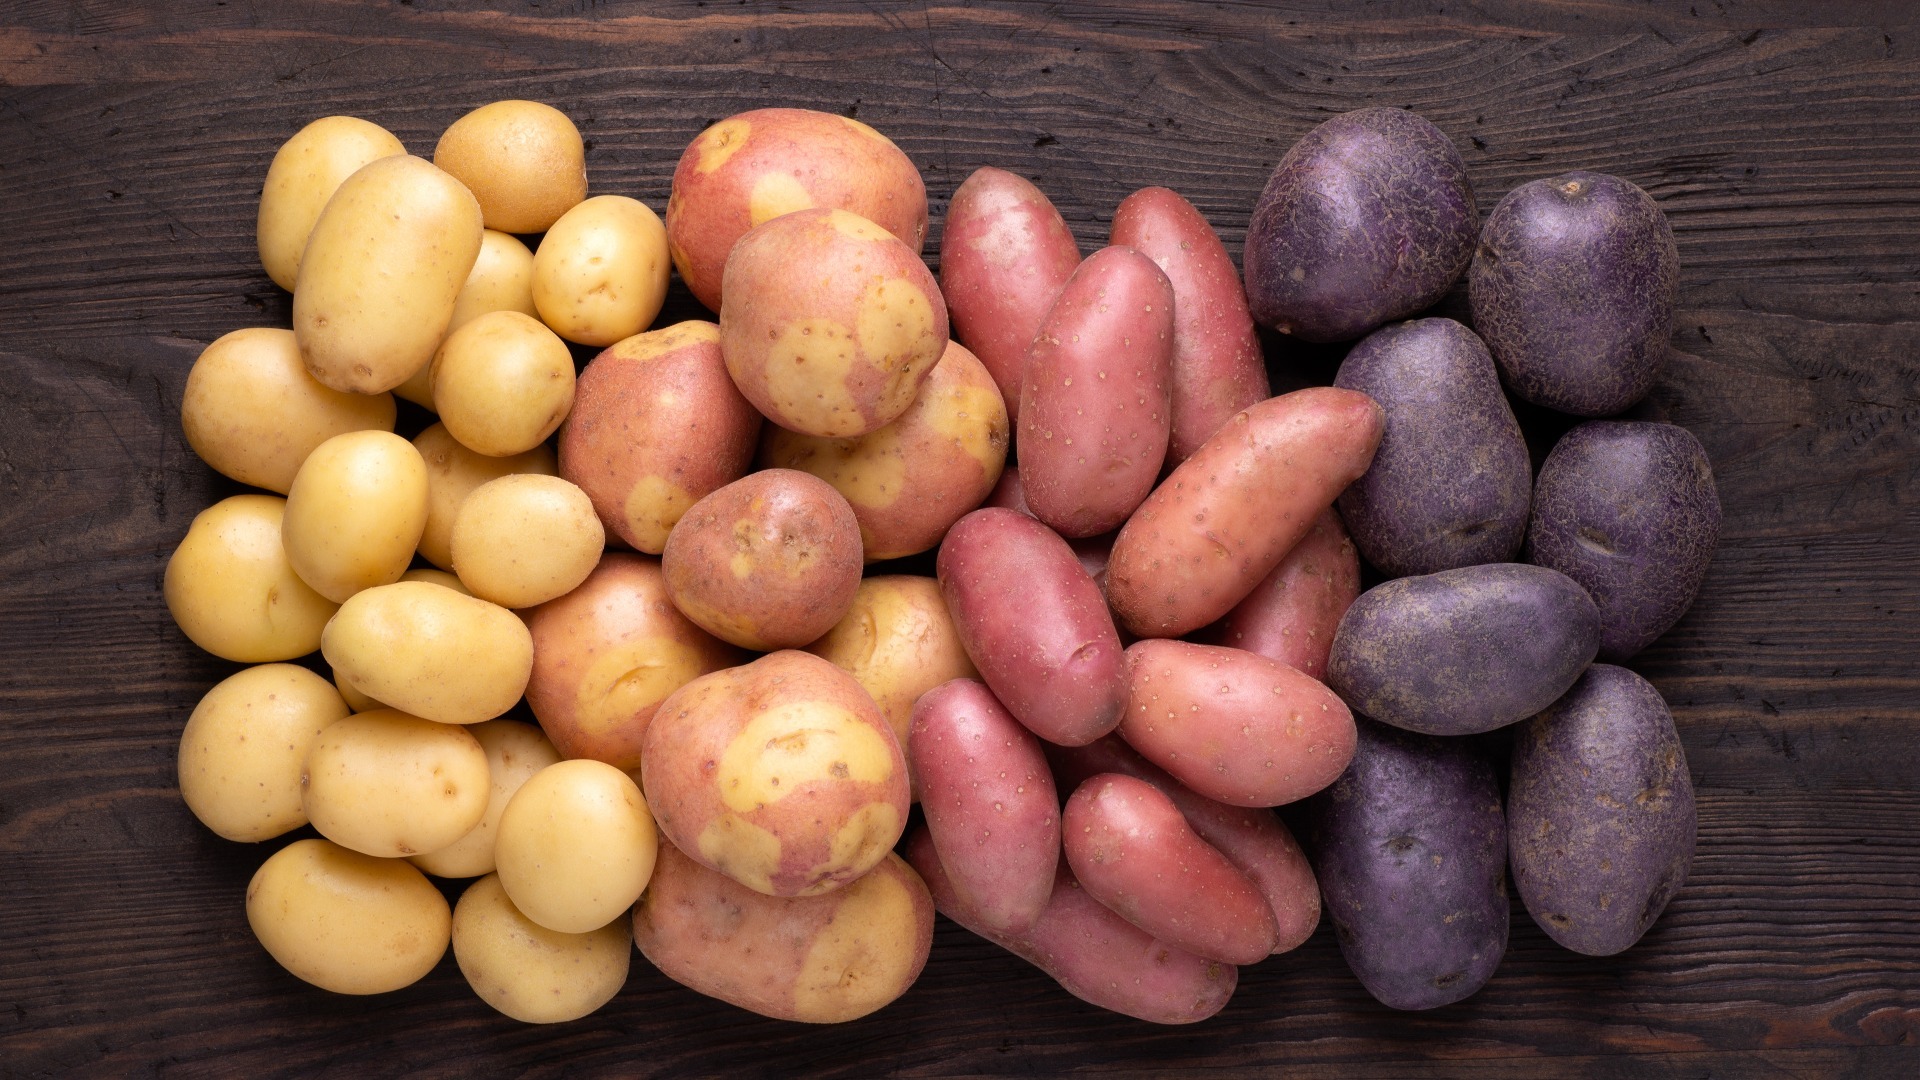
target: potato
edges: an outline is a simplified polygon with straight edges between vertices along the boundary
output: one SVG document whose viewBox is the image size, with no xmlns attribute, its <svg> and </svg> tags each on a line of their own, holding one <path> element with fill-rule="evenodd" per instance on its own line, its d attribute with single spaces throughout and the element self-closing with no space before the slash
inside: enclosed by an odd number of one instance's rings
<svg viewBox="0 0 1920 1080">
<path fill-rule="evenodd" d="M 1116 537 L 1108 569 L 1107 595 L 1121 624 L 1141 637 L 1173 637 L 1189 633 L 1225 615 L 1281 563 L 1339 492 L 1368 469 L 1385 423 L 1382 409 L 1363 394 L 1329 387 L 1313 387 L 1269 399 L 1241 412 L 1168 477 L 1138 508 Z"/>
<path fill-rule="evenodd" d="M 415 581 L 441 585 L 454 590 L 462 595 L 471 596 L 472 594 L 456 576 L 444 571 L 426 568 L 409 569 L 402 577 L 401 581 Z"/>
<path fill-rule="evenodd" d="M 491 603 L 427 582 L 402 582 L 357 593 L 327 625 L 320 646 L 333 668 L 367 695 L 403 711 L 442 723 L 471 724 L 500 716 L 517 703 L 525 689 L 532 664 L 532 639 L 525 625 L 512 612 Z"/>
<path fill-rule="evenodd" d="M 1527 447 L 1484 346 L 1471 330 L 1449 319 L 1427 318 L 1381 327 L 1354 347 L 1342 363 L 1334 385 L 1367 394 L 1384 408 L 1385 430 L 1370 469 L 1341 494 L 1337 504 L 1361 554 L 1389 577 L 1426 574 L 1459 567 L 1511 560 L 1518 551 L 1525 528 L 1533 478 Z"/>
<path fill-rule="evenodd" d="M 172 619 L 195 645 L 222 658 L 249 664 L 293 659 L 314 651 L 337 605 L 314 591 L 294 572 L 283 546 L 282 529 L 286 500 L 268 495 L 239 495 L 224 499 L 196 515 L 185 537 L 168 560 L 162 590 Z"/>
<path fill-rule="evenodd" d="M 488 456 L 507 457 L 533 450 L 558 428 L 572 407 L 575 390 L 575 372 L 571 353 L 560 338 L 534 318 L 517 311 L 492 311 L 477 317 L 449 335 L 433 358 L 431 370 L 433 402 L 449 432 L 463 445 Z"/>
<path fill-rule="evenodd" d="M 862 579 L 848 613 L 832 629 L 805 648 L 851 673 L 878 705 L 903 749 L 908 746 L 908 733 L 915 703 L 921 695 L 952 679 L 976 677 L 977 673 L 961 642 L 936 579 L 910 575 L 878 575 Z"/>
<path fill-rule="evenodd" d="M 696 502 L 671 532 L 661 559 L 666 585 L 676 607 L 701 627 L 723 640 L 749 649 L 769 650 L 807 645 L 827 632 L 848 612 L 859 586 L 862 565 L 857 521 L 846 499 L 821 479 L 795 470 L 769 468 L 729 484 Z"/>
<path fill-rule="evenodd" d="M 989 508 L 970 513 L 954 526 L 941 546 L 935 569 L 962 644 L 988 686 L 1018 721 L 1045 740 L 1079 746 L 1105 735 L 1119 723 L 1126 709 L 1125 662 L 1118 636 L 1099 588 L 1080 566 L 1066 542 L 1037 521 L 1009 509 Z"/>
<path fill-rule="evenodd" d="M 671 604 L 657 559 L 609 552 L 578 588 L 525 613 L 532 637 L 534 662 L 525 694 L 535 716 L 563 757 L 598 759 L 627 772 L 639 768 L 645 730 L 661 700 L 693 678 L 743 662 L 743 654 L 701 630 Z"/>
<path fill-rule="evenodd" d="M 696 991 L 762 1015 L 805 1023 L 838 1023 L 868 1015 L 900 997 L 925 967 L 931 945 L 934 905 L 923 882 L 899 857 L 888 852 L 872 871 L 826 896 L 767 897 L 703 866 L 668 845 L 663 847 L 653 884 L 633 910 L 633 937 L 641 952 L 668 977 Z"/>
<path fill-rule="evenodd" d="M 948 305 L 953 333 L 978 356 L 997 384 L 1013 421 L 1017 421 L 1026 354 L 1055 299 L 1082 259 L 1077 242 L 1056 208 L 1040 190 L 1024 177 L 991 166 L 976 169 L 955 191 L 946 211 L 940 254 L 940 287 Z"/>
<path fill-rule="evenodd" d="M 1510 907 L 1505 888 L 1506 827 L 1493 768 L 1471 741 L 1418 735 L 1363 721 L 1353 764 L 1340 780 L 1313 801 L 1314 865 L 1343 956 L 1368 992 L 1391 1008 L 1410 1010 L 1434 1008 L 1469 997 L 1490 979 L 1506 951 Z"/>
<path fill-rule="evenodd" d="M 1548 455 L 1536 484 L 1526 546 L 1527 561 L 1562 572 L 1585 588 L 1600 610 L 1600 658 L 1618 662 L 1635 655 L 1677 623 L 1693 603 L 1708 570 L 1719 535 L 1722 514 L 1710 462 L 1698 440 L 1684 428 L 1668 424 L 1626 421 L 1589 421 L 1567 432 Z"/>
<path fill-rule="evenodd" d="M 320 732 L 309 748 L 300 782 L 306 814 L 318 832 L 341 846 L 377 857 L 392 858 L 434 852 L 455 842 L 480 823 L 487 809 L 490 783 L 486 752 L 472 735 L 458 726 L 436 723 L 389 708 L 356 714 L 334 722 Z"/>
<path fill-rule="evenodd" d="M 309 235 L 327 202 L 345 179 L 373 160 L 406 153 L 403 144 L 382 126 L 351 116 L 327 116 L 309 123 L 279 148 L 269 168 L 261 193 L 257 223 L 257 242 L 262 265 L 275 283 L 292 292 Z"/>
<path fill-rule="evenodd" d="M 194 816 L 223 839 L 254 843 L 278 836 L 308 822 L 301 795 L 302 768 L 307 750 L 322 728 L 348 715 L 347 705 L 330 684 L 305 668 L 278 662 L 247 668 L 221 681 L 204 696 L 188 718 L 180 738 L 177 775 L 181 796 Z"/>
<path fill-rule="evenodd" d="M 1132 248 L 1153 261 L 1168 277 L 1175 295 L 1171 373 L 1171 423 L 1167 460 L 1177 466 L 1238 412 L 1272 395 L 1264 361 L 1238 270 L 1212 227 L 1193 205 L 1168 188 L 1147 187 L 1130 194 L 1115 211 L 1110 228 L 1110 244 Z"/>
<path fill-rule="evenodd" d="M 1034 517 L 1026 502 L 1023 483 L 1016 465 L 1009 464 L 1003 470 L 1001 477 L 982 505 L 1013 510 L 1028 517 Z"/>
<path fill-rule="evenodd" d="M 300 467 L 288 494 L 282 533 L 288 559 L 303 581 L 327 598 L 339 604 L 363 589 L 396 582 L 406 570 L 424 532 L 428 505 L 426 465 L 412 444 L 389 431 L 355 431 L 333 437 L 314 449 Z"/>
<path fill-rule="evenodd" d="M 1321 123 L 1292 146 L 1276 166 L 1253 209 L 1244 252 L 1246 290 L 1253 317 L 1262 324 L 1311 342 L 1351 341 L 1382 324 L 1432 306 L 1467 269 L 1479 228 L 1478 210 L 1461 155 L 1444 133 L 1408 109 L 1376 107 L 1347 112 Z"/>
<path fill-rule="evenodd" d="M 479 255 L 483 230 L 478 204 L 459 182 L 420 158 L 397 154 L 372 162 L 343 181 L 315 224 L 301 262 L 293 300 L 293 328 L 307 370 L 320 382 L 336 390 L 371 394 L 395 389 L 429 361 L 449 326 L 456 298 Z"/>
<path fill-rule="evenodd" d="M 543 103 L 521 100 L 503 100 L 484 105 L 461 116 L 442 133 L 434 153 L 434 164 L 462 182 L 479 202 L 487 228 L 509 233 L 534 234 L 546 232 L 563 214 L 585 199 L 588 188 L 582 135 L 565 113 Z"/>
<path fill-rule="evenodd" d="M 691 141 L 676 166 L 665 219 L 674 262 L 692 294 L 712 311 L 722 310 L 723 268 L 734 245 L 749 230 L 783 214 L 811 207 L 845 209 L 875 222 L 919 254 L 929 222 L 925 189 L 917 169 L 891 141 L 864 123 L 838 115 L 802 109 L 774 108 L 743 112 L 709 126 Z"/>
<path fill-rule="evenodd" d="M 480 998 L 501 1013 L 526 1023 L 558 1023 L 587 1016 L 611 1000 L 626 983 L 632 949 L 630 924 L 621 918 L 586 934 L 565 934 L 546 929 L 519 912 L 505 893 L 497 875 L 491 873 L 468 886 L 453 909 L 451 931 L 452 946 L 460 971 Z"/>
<path fill-rule="evenodd" d="M 623 772 L 597 760 L 565 760 L 547 766 L 523 783 L 509 802 L 497 825 L 495 853 L 501 884 L 517 909 L 538 925 L 561 933 L 590 933 L 621 917 L 646 888 L 655 867 L 659 846 L 655 823 L 639 787 Z"/>
<path fill-rule="evenodd" d="M 330 668 L 334 686 L 353 714 L 386 707 L 381 703 L 370 697 L 360 690 L 338 672 Z"/>
<path fill-rule="evenodd" d="M 561 474 L 588 493 L 607 530 L 640 551 L 660 555 L 673 526 L 693 503 L 748 473 L 763 420 L 732 382 L 720 353 L 717 325 L 690 321 L 618 341 L 593 359 L 579 376 L 573 411 L 560 432 L 559 451 Z"/>
<path fill-rule="evenodd" d="M 301 464 L 314 448 L 335 435 L 362 430 L 392 431 L 396 412 L 391 394 L 365 395 L 343 393 L 323 386 L 307 373 L 291 331 L 263 327 L 235 330 L 206 346 L 189 372 L 182 399 L 181 420 L 188 443 L 201 458 L 218 471 L 240 482 L 286 494 Z"/>
<path fill-rule="evenodd" d="M 637 200 L 618 195 L 603 195 L 585 200 L 566 212 L 544 235 L 535 254 L 532 285 L 533 299 L 541 321 L 566 340 L 590 346 L 606 346 L 643 331 L 654 321 L 664 301 L 670 269 L 664 226 L 653 210 Z"/>
<path fill-rule="evenodd" d="M 524 474 L 552 476 L 558 472 L 553 448 L 541 444 L 522 454 L 505 457 L 494 457 L 478 453 L 460 444 L 441 423 L 436 423 L 423 430 L 412 442 L 426 466 L 428 481 L 428 513 L 417 550 L 421 556 L 444 571 L 452 571 L 451 536 L 460 507 L 472 492 L 486 483 L 503 476 Z"/>
<path fill-rule="evenodd" d="M 1669 222 L 1651 197 L 1632 182 L 1604 174 L 1578 171 L 1525 184 L 1506 194 L 1485 222 L 1469 275 L 1469 299 L 1473 319 L 1512 393 L 1526 401 L 1582 416 L 1606 416 L 1624 411 L 1650 391 L 1668 354 L 1678 276 L 1678 255 Z"/>
<path fill-rule="evenodd" d="M 446 952 L 450 937 L 451 914 L 446 900 L 418 870 L 402 860 L 374 858 L 317 838 L 296 841 L 267 859 L 251 878 L 246 893 L 246 914 L 253 933 L 274 959 L 296 977 L 327 990 L 344 994 L 374 994 L 400 989 L 422 979 Z"/>
<path fill-rule="evenodd" d="M 506 233 L 489 229 L 484 231 L 482 245 L 473 267 L 455 299 L 454 310 L 447 329 L 449 335 L 481 315 L 496 311 L 515 311 L 537 318 L 532 296 L 533 254 L 519 239 Z M 432 390 L 432 365 L 429 361 L 393 392 L 399 396 L 431 410 L 435 408 Z"/>
<path fill-rule="evenodd" d="M 488 801 L 482 819 L 456 841 L 437 850 L 409 856 L 411 862 L 427 873 L 444 878 L 470 878 L 493 873 L 495 866 L 495 845 L 498 823 L 508 801 L 531 776 L 560 759 L 560 754 L 538 727 L 512 720 L 497 719 L 466 727 L 485 752 L 489 779 Z"/>
<path fill-rule="evenodd" d="M 1330 506 L 1316 518 L 1308 533 L 1260 584 L 1226 616 L 1197 635 L 1195 641 L 1246 650 L 1283 663 L 1324 682 L 1334 634 L 1343 615 L 1360 593 L 1359 556 L 1338 513 Z"/>
<path fill-rule="evenodd" d="M 646 732 L 640 771 L 661 829 L 682 852 L 758 892 L 780 896 L 808 896 L 833 891 L 867 872 L 883 858 L 902 833 L 909 805 L 906 761 L 884 717 L 852 676 L 824 660 L 803 652 L 782 650 L 745 665 L 696 678 L 662 702 Z"/>
<path fill-rule="evenodd" d="M 929 691 L 915 704 L 910 735 L 905 744 L 911 769 L 920 786 L 927 828 L 955 892 L 986 926 L 1003 933 L 1024 932 L 1036 924 L 1051 895 L 1061 848 L 1062 827 L 1058 794 L 1039 740 L 1013 718 L 981 682 L 961 677 Z"/>
<path fill-rule="evenodd" d="M 1174 310 L 1173 286 L 1150 259 L 1128 248 L 1109 247 L 1088 257 L 1064 286 L 1029 349 L 1022 386 L 1020 450 L 1024 495 L 1033 515 L 1066 537 L 1085 537 L 1117 529 L 1153 489 L 1165 457 L 1170 421 Z"/>
<path fill-rule="evenodd" d="M 1518 564 L 1490 564 L 1386 582 L 1362 595 L 1343 616 L 1329 658 L 1327 682 L 1356 712 L 1393 726 L 1434 735 L 1466 735 L 1494 730 L 1537 713 L 1565 693 L 1597 654 L 1600 616 L 1591 599 L 1577 583 L 1554 570 Z"/>
<path fill-rule="evenodd" d="M 946 309 L 933 277 L 914 250 L 873 222 L 843 210 L 815 209 L 775 218 L 742 237 L 726 261 L 725 290 L 736 298 L 719 315 L 722 351 L 729 373 L 747 399 L 765 416 L 786 429 L 819 437 L 850 438 L 866 434 L 897 420 L 909 407 L 949 342 Z"/>
<path fill-rule="evenodd" d="M 457 574 L 473 595 L 510 608 L 530 607 L 573 591 L 592 571 L 605 548 L 605 533 L 588 497 L 577 487 L 555 476 L 510 475 L 482 484 L 464 501 L 453 530 L 451 548 Z"/>
</svg>

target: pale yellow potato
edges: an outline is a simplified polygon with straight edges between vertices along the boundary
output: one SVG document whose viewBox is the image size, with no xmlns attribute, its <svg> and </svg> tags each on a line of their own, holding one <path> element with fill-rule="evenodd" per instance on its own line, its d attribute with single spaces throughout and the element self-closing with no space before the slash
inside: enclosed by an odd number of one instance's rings
<svg viewBox="0 0 1920 1080">
<path fill-rule="evenodd" d="M 356 687 L 337 670 L 332 668 L 333 685 L 352 713 L 360 713 L 385 708 L 384 704 L 370 697 Z"/>
<path fill-rule="evenodd" d="M 567 594 L 584 581 L 598 563 L 605 548 L 605 531 L 588 497 L 580 488 L 556 476 L 512 475 L 493 480 L 476 489 L 463 503 L 452 532 L 451 547 L 455 571 L 473 595 L 507 607 L 524 609 Z"/>
<path fill-rule="evenodd" d="M 472 594 L 456 575 L 446 571 L 426 568 L 414 568 L 402 575 L 401 580 L 437 584 L 454 590 L 463 595 L 471 596 Z"/>
<path fill-rule="evenodd" d="M 587 933 L 618 919 L 645 889 L 658 855 L 658 836 L 645 799 L 630 776 L 609 764 L 589 759 L 571 759 L 548 766 L 524 783 L 509 802 L 496 831 L 496 864 L 502 885 L 516 907 L 537 925 L 565 933 Z"/>
<path fill-rule="evenodd" d="M 582 344 L 604 347 L 645 330 L 657 316 L 665 297 L 671 265 L 664 226 L 652 209 L 625 196 L 604 195 L 586 200 L 565 213 L 543 237 L 534 255 L 533 298 L 541 319 L 561 337 Z"/>
<path fill-rule="evenodd" d="M 830 661 L 852 675 L 880 707 L 902 748 L 906 747 L 913 705 L 921 694 L 952 679 L 977 677 L 978 673 L 959 639 L 938 582 L 933 578 L 909 575 L 880 575 L 863 579 L 847 616 L 805 650 Z"/>
<path fill-rule="evenodd" d="M 491 790 L 487 756 L 477 739 L 462 726 L 436 723 L 389 708 L 351 715 L 323 729 L 310 746 L 302 779 L 306 814 L 318 833 L 341 846 L 385 859 L 435 852 L 459 840 L 484 818 Z"/>
<path fill-rule="evenodd" d="M 404 574 L 419 543 L 427 518 L 428 486 L 426 467 L 420 453 L 405 439 L 386 431 L 359 431 L 333 437 L 317 447 L 300 467 L 288 494 L 283 536 L 289 561 L 304 582 L 337 604 L 366 588 L 396 582 Z"/>
<path fill-rule="evenodd" d="M 483 230 L 479 205 L 459 182 L 420 158 L 401 155 L 376 160 L 344 180 L 312 229 L 294 290 L 293 327 L 306 366 L 316 379 L 333 389 L 370 394 L 393 390 L 429 361 L 446 332 L 457 296 L 478 257 Z"/>
<path fill-rule="evenodd" d="M 255 842 L 278 836 L 308 822 L 302 803 L 301 780 L 305 755 L 316 735 L 326 726 L 348 715 L 347 704 L 328 682 L 301 666 L 277 663 L 247 668 L 216 684 L 196 706 L 182 731 L 178 757 L 178 782 L 183 799 L 196 818 L 221 837 L 239 842 Z"/>
<path fill-rule="evenodd" d="M 365 693 L 343 676 L 338 670 L 333 670 L 334 684 L 351 710 L 356 713 L 387 707 Z M 473 595 L 453 574 L 440 570 L 420 568 L 409 570 L 401 576 L 401 581 L 418 581 L 441 585 L 467 596 Z"/>
<path fill-rule="evenodd" d="M 611 1000 L 626 982 L 632 950 L 630 922 L 617 918 L 599 929 L 575 935 L 550 930 L 530 920 L 513 905 L 496 875 L 488 875 L 469 886 L 453 909 L 452 946 L 460 970 L 479 997 L 501 1013 L 526 1023 L 556 1023 L 585 1017 Z"/>
<path fill-rule="evenodd" d="M 456 299 L 447 331 L 449 335 L 480 315 L 495 311 L 517 311 L 537 317 L 532 298 L 533 253 L 517 237 L 489 228 L 484 233 L 480 252 Z M 399 396 L 431 410 L 436 409 L 432 392 L 432 366 L 430 362 L 419 369 L 393 392 Z"/>
<path fill-rule="evenodd" d="M 423 874 L 403 860 L 374 858 L 320 839 L 295 841 L 265 861 L 250 881 L 246 894 L 247 919 L 254 933 L 269 954 L 292 974 L 323 989 L 345 994 L 372 994 L 396 990 L 416 982 L 435 966 L 450 944 L 451 912 L 445 899 Z"/>
<path fill-rule="evenodd" d="M 428 479 L 428 514 L 417 552 L 440 569 L 451 572 L 453 567 L 451 547 L 452 530 L 460 508 L 468 496 L 481 485 L 503 476 L 519 474 L 556 475 L 558 470 L 553 447 L 543 444 L 511 458 L 483 455 L 460 444 L 442 424 L 436 423 L 423 430 L 412 442 L 426 464 Z"/>
<path fill-rule="evenodd" d="M 459 443 L 484 455 L 500 457 L 520 454 L 539 446 L 562 423 L 573 404 L 576 375 L 570 350 L 560 338 L 534 318 L 515 310 L 485 313 L 450 334 L 432 361 L 433 399 L 443 424 Z"/>
<path fill-rule="evenodd" d="M 279 287 L 293 291 L 307 240 L 325 205 L 343 181 L 365 165 L 380 158 L 406 153 L 398 138 L 377 124 L 351 116 L 328 116 L 311 122 L 280 147 L 270 165 L 261 195 L 257 221 L 257 244 L 263 267 Z"/>
<path fill-rule="evenodd" d="M 465 728 L 478 740 L 486 754 L 491 787 L 486 810 L 480 822 L 454 843 L 433 852 L 410 856 L 412 862 L 427 873 L 444 878 L 468 878 L 492 873 L 495 868 L 495 840 L 498 822 L 509 800 L 524 782 L 546 766 L 561 760 L 560 754 L 539 727 L 517 721 L 496 719 Z"/>
<path fill-rule="evenodd" d="M 327 624 L 321 640 L 321 651 L 334 670 L 369 696 L 397 709 L 441 723 L 472 724 L 501 716 L 523 695 L 532 666 L 532 637 L 521 619 L 505 608 L 430 582 L 401 582 L 362 591 L 351 598 Z"/>
<path fill-rule="evenodd" d="M 169 611 L 179 627 L 197 646 L 221 658 L 247 663 L 282 661 L 301 657 L 319 647 L 322 631 L 339 606 L 311 589 L 292 569 L 281 538 L 286 499 L 267 495 L 238 495 L 222 500 L 198 514 L 165 569 L 163 592 Z"/>
<path fill-rule="evenodd" d="M 564 213 L 585 199 L 587 190 L 584 141 L 576 126 L 564 113 L 546 104 L 522 100 L 503 100 L 482 106 L 457 119 L 442 135 L 435 150 L 434 163 L 464 183 L 480 203 L 487 228 L 531 235 L 547 231 Z"/>
</svg>

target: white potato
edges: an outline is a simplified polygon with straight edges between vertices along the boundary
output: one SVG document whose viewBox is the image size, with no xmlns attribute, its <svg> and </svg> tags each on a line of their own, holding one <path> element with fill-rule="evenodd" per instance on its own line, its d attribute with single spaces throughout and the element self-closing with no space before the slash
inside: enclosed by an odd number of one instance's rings
<svg viewBox="0 0 1920 1080">
<path fill-rule="evenodd" d="M 438 850 L 409 857 L 414 864 L 427 873 L 444 878 L 467 878 L 492 873 L 495 867 L 494 848 L 498 822 L 513 794 L 533 775 L 562 757 L 539 727 L 511 720 L 495 719 L 465 728 L 478 740 L 486 755 L 491 788 L 486 809 L 481 821 L 454 843 Z"/>
<path fill-rule="evenodd" d="M 470 724 L 496 718 L 512 708 L 524 692 L 532 667 L 532 636 L 521 619 L 505 608 L 433 583 L 404 581 L 361 591 L 340 608 L 321 636 L 321 651 L 336 672 L 367 695 L 394 708 L 441 723 Z"/>
<path fill-rule="evenodd" d="M 527 608 L 569 593 L 590 576 L 605 549 L 605 531 L 587 495 L 578 487 L 559 477 L 511 474 L 481 485 L 464 501 L 452 532 L 451 549 L 455 572 L 474 595 L 509 608 Z"/>
<path fill-rule="evenodd" d="M 451 334 L 480 315 L 495 311 L 517 311 L 537 317 L 532 297 L 533 253 L 516 236 L 488 228 L 484 233 L 480 251 L 472 269 L 456 298 L 447 333 Z M 432 390 L 432 366 L 430 361 L 419 369 L 393 392 L 399 396 L 431 410 L 435 408 Z"/>
<path fill-rule="evenodd" d="M 545 232 L 567 211 L 587 197 L 584 141 L 576 125 L 561 111 L 540 102 L 507 99 L 484 105 L 462 116 L 446 129 L 435 148 L 434 163 L 463 182 L 479 200 L 488 228 L 528 234 Z"/>
<path fill-rule="evenodd" d="M 309 123 L 280 147 L 270 165 L 261 195 L 257 223 L 257 242 L 262 265 L 278 286 L 291 291 L 296 284 L 300 262 L 311 232 L 327 202 L 345 179 L 373 160 L 406 153 L 399 139 L 377 124 L 351 116 L 327 116 Z"/>
<path fill-rule="evenodd" d="M 376 857 L 397 858 L 436 851 L 458 841 L 485 816 L 491 789 L 486 751 L 466 728 L 426 720 L 388 708 L 351 715 L 324 728 L 309 747 L 302 778 L 306 814 L 318 832 L 339 845 Z"/>
<path fill-rule="evenodd" d="M 516 310 L 485 313 L 449 335 L 436 354 L 431 365 L 434 403 L 447 430 L 463 445 L 488 456 L 504 457 L 524 453 L 543 443 L 568 415 L 574 398 L 576 378 L 572 356 L 564 341 L 536 319 Z"/>
<path fill-rule="evenodd" d="M 557 475 L 557 462 L 553 447 L 543 444 L 511 458 L 483 455 L 460 444 L 442 424 L 436 423 L 423 430 L 412 443 L 421 454 L 428 469 L 428 514 L 418 550 L 421 556 L 444 571 L 452 571 L 451 536 L 460 506 L 476 488 L 499 477 L 517 474 Z"/>
</svg>

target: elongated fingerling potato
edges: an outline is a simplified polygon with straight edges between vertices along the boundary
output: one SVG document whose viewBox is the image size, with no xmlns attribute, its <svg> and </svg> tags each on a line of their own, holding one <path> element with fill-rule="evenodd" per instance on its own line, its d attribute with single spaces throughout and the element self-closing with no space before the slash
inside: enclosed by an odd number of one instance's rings
<svg viewBox="0 0 1920 1080">
<path fill-rule="evenodd" d="M 1329 506 L 1276 568 L 1226 616 L 1194 637 L 1195 641 L 1245 650 L 1271 658 L 1325 682 L 1328 659 L 1340 620 L 1360 593 L 1360 566 L 1357 550 L 1336 510 Z"/>
</svg>

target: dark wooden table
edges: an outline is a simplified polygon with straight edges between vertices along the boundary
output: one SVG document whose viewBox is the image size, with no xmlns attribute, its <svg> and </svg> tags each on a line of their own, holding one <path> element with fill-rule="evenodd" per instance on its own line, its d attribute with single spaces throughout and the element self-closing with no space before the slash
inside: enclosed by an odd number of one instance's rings
<svg viewBox="0 0 1920 1080">
<path fill-rule="evenodd" d="M 1920 442 L 1920 40 L 1912 3 L 1516 0 L 912 4 L 259 0 L 11 0 L 0 12 L 0 942 L 0 1076 L 1003 1074 L 1202 1071 L 1320 1076 L 1920 1076 Z M 997 164 L 1036 178 L 1091 250 L 1122 195 L 1144 184 L 1169 184 L 1199 204 L 1235 251 L 1265 174 L 1292 141 L 1327 114 L 1365 105 L 1412 106 L 1451 134 L 1465 154 L 1484 211 L 1516 184 L 1579 166 L 1622 174 L 1652 191 L 1674 223 L 1684 270 L 1671 369 L 1638 414 L 1686 424 L 1711 452 L 1726 513 L 1721 549 L 1694 612 L 1634 664 L 1673 704 L 1700 797 L 1700 848 L 1692 879 L 1645 941 L 1617 959 L 1584 959 L 1554 947 L 1517 907 L 1509 956 L 1491 984 L 1467 1002 L 1421 1015 L 1386 1011 L 1358 988 L 1325 928 L 1298 952 L 1247 970 L 1229 1008 L 1198 1028 L 1156 1028 L 1082 1006 L 1033 969 L 943 922 L 925 976 L 903 999 L 867 1020 L 825 1030 L 765 1020 L 681 990 L 638 959 L 624 993 L 592 1018 L 547 1029 L 516 1025 L 475 1001 L 449 958 L 418 986 L 374 1000 L 329 996 L 282 972 L 252 940 L 241 909 L 244 883 L 271 848 L 218 841 L 190 817 L 174 788 L 174 743 L 192 704 L 233 667 L 197 652 L 172 625 L 158 592 L 163 563 L 197 511 L 236 488 L 194 459 L 178 428 L 181 384 L 199 348 L 234 327 L 289 324 L 290 301 L 257 266 L 253 228 L 257 194 L 274 148 L 309 119 L 343 111 L 383 123 L 419 154 L 464 110 L 501 97 L 539 98 L 568 110 L 588 137 L 591 187 L 663 205 L 678 152 L 708 122 L 746 108 L 787 103 L 856 115 L 892 136 L 924 170 L 937 224 L 952 189 L 977 165 Z M 1328 380 L 1339 352 L 1274 344 L 1269 355 L 1280 387 Z M 1543 445 L 1558 427 L 1530 412 L 1529 431 Z M 677 283 L 669 316 L 697 310 Z"/>
</svg>

